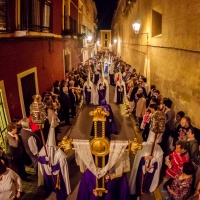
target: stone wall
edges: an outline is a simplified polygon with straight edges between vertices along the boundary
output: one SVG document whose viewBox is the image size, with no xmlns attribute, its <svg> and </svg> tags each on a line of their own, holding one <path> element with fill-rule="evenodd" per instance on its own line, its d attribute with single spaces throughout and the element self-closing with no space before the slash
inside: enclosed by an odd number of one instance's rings
<svg viewBox="0 0 200 200">
<path fill-rule="evenodd" d="M 200 121 L 197 119 L 200 114 L 200 91 L 199 87 L 200 83 L 200 11 L 200 2 L 197 0 L 185 1 L 187 0 L 168 1 L 156 0 L 138 0 L 134 3 L 129 4 L 123 9 L 119 6 L 115 14 L 112 24 L 113 37 L 116 37 L 118 41 L 117 46 L 117 54 L 122 57 L 122 59 L 131 64 L 133 68 L 136 68 L 139 73 L 147 76 L 149 85 L 154 83 L 164 96 L 172 99 L 175 112 L 182 110 L 192 119 L 192 124 L 200 128 Z M 152 10 L 162 14 L 162 33 L 152 38 Z M 138 17 L 141 21 L 141 28 L 140 32 L 145 34 L 135 34 L 132 28 L 132 24 Z M 121 0 L 118 4 L 124 5 L 125 0 Z"/>
</svg>

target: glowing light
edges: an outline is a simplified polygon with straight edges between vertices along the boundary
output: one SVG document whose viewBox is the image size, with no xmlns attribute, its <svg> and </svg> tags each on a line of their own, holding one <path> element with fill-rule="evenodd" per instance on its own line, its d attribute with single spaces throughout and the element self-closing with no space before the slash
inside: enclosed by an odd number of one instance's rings
<svg viewBox="0 0 200 200">
<path fill-rule="evenodd" d="M 139 33 L 141 24 L 142 23 L 138 20 L 134 20 L 136 21 L 132 24 L 133 30 L 134 28 L 135 33 Z"/>
<path fill-rule="evenodd" d="M 89 42 L 92 40 L 92 36 L 88 36 L 87 39 Z"/>
</svg>

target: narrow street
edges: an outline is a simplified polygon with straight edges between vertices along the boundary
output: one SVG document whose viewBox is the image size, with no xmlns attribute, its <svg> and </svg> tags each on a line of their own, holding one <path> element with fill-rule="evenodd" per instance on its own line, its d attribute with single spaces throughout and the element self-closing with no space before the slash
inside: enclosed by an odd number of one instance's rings
<svg viewBox="0 0 200 200">
<path fill-rule="evenodd" d="M 138 134 L 136 125 L 135 127 L 135 122 L 132 115 L 127 114 L 126 106 L 123 104 L 118 105 L 114 103 L 114 93 L 115 87 L 111 85 L 109 89 L 110 93 L 110 103 L 117 125 L 119 134 L 117 137 L 112 134 L 112 140 L 133 140 L 137 135 L 138 141 L 139 139 L 141 143 L 141 138 L 138 131 Z M 70 138 L 77 139 L 90 139 L 91 137 L 90 135 L 93 121 L 91 116 L 89 116 L 89 112 L 95 109 L 97 106 L 89 105 L 83 105 L 80 110 L 78 117 L 72 119 L 72 126 L 61 126 L 61 132 L 57 136 L 58 140 L 61 141 L 63 137 L 67 134 Z M 52 192 L 49 197 L 42 187 L 37 188 L 37 179 L 36 174 L 30 177 L 32 181 L 30 182 L 23 182 L 23 186 L 25 194 L 19 199 L 24 200 L 35 200 L 33 199 L 42 200 L 46 199 L 51 200 L 55 200 L 55 196 Z M 76 164 L 73 150 L 67 154 L 68 158 L 68 165 L 69 169 L 70 181 L 72 192 L 68 197 L 67 200 L 76 200 L 76 198 L 79 186 L 79 182 L 81 178 L 81 173 L 78 166 Z M 151 200 L 155 199 L 153 194 L 144 194 L 141 199 L 144 200 L 146 199 Z M 131 161 L 131 166 L 132 166 L 134 155 L 130 155 Z M 27 169 L 29 173 L 34 173 L 32 169 L 28 168 Z M 128 178 L 130 175 L 130 173 L 127 173 Z"/>
</svg>

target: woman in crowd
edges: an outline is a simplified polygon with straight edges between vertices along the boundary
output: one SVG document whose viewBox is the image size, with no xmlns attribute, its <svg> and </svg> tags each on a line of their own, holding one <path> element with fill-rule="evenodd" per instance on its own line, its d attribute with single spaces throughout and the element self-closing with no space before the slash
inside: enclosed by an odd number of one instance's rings
<svg viewBox="0 0 200 200">
<path fill-rule="evenodd" d="M 197 196 L 198 194 L 200 200 L 200 145 L 199 143 L 198 149 L 193 155 L 192 160 L 194 167 L 195 165 L 196 171 L 195 175 L 194 188 L 196 189 L 195 196 Z"/>
<path fill-rule="evenodd" d="M 16 174 L 12 169 L 8 168 L 3 164 L 1 160 L 0 161 L 0 199 L 3 200 L 13 200 L 17 198 L 18 199 L 20 198 L 22 189 L 21 179 L 20 179 L 19 175 Z"/>
<path fill-rule="evenodd" d="M 166 198 L 166 199 L 179 200 L 187 200 L 190 194 L 191 189 L 192 187 L 193 179 L 194 167 L 192 163 L 188 162 L 187 162 L 183 164 L 183 169 L 181 174 L 180 175 L 176 175 L 174 179 L 169 179 L 169 180 L 164 186 L 164 189 L 166 186 L 170 198 Z M 172 180 L 172 183 L 170 184 L 171 181 L 169 181 Z"/>
</svg>

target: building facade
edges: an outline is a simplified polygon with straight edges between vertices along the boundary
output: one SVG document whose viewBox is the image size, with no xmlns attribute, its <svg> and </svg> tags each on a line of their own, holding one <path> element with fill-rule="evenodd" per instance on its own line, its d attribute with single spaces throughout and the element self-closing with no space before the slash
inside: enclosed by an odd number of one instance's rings
<svg viewBox="0 0 200 200">
<path fill-rule="evenodd" d="M 200 2 L 195 0 L 189 2 L 185 0 L 172 1 L 152 0 L 119 0 L 118 4 L 112 23 L 112 34 L 117 40 L 115 51 L 115 53 L 128 63 L 139 72 L 147 77 L 148 84 L 155 84 L 164 96 L 172 99 L 174 105 L 175 111 L 183 111 L 191 118 L 194 125 L 200 128 L 200 123 L 197 116 L 200 116 L 200 110 L 198 109 L 200 101 L 200 91 L 199 87 L 200 81 L 200 56 L 199 58 L 200 48 L 199 42 L 200 38 L 200 24 L 199 20 L 200 14 Z M 133 29 L 132 25 L 136 20 L 140 20 L 141 26 L 140 32 L 136 34 Z"/>
<path fill-rule="evenodd" d="M 101 50 L 107 50 L 111 51 L 112 49 L 112 39 L 111 30 L 100 30 L 100 34 L 99 32 L 100 38 L 100 42 Z"/>
<path fill-rule="evenodd" d="M 97 14 L 95 4 L 92 0 L 89 1 L 69 0 L 0 0 L 0 114 L 1 118 L 0 122 L 1 132 L 5 131 L 7 123 L 16 117 L 22 118 L 30 115 L 29 107 L 33 100 L 32 97 L 35 94 L 41 94 L 49 88 L 55 81 L 64 79 L 66 71 L 69 71 L 83 61 L 83 39 L 89 31 L 93 35 L 96 27 L 95 23 Z M 88 10 L 88 15 L 85 10 Z"/>
</svg>

